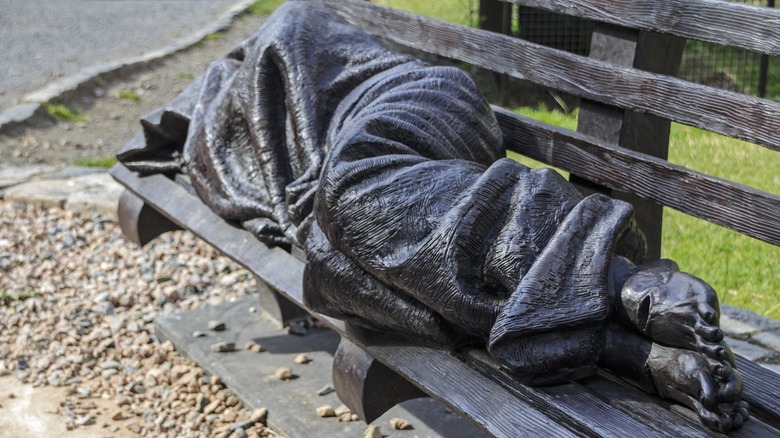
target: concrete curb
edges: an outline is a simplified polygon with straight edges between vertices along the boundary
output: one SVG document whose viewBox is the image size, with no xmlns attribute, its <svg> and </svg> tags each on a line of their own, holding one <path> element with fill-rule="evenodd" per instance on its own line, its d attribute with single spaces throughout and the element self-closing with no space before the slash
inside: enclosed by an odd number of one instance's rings
<svg viewBox="0 0 780 438">
<path fill-rule="evenodd" d="M 42 89 L 32 93 L 25 97 L 23 102 L 0 113 L 0 134 L 7 134 L 10 130 L 38 117 L 47 117 L 43 108 L 43 104 L 54 100 L 65 103 L 74 99 L 86 90 L 93 88 L 99 80 L 116 80 L 143 69 L 177 52 L 188 49 L 204 39 L 207 35 L 228 28 L 236 17 L 247 10 L 255 0 L 243 0 L 230 8 L 219 18 L 192 34 L 184 37 L 161 49 L 148 52 L 140 56 L 87 68 L 76 74 L 50 84 Z"/>
</svg>

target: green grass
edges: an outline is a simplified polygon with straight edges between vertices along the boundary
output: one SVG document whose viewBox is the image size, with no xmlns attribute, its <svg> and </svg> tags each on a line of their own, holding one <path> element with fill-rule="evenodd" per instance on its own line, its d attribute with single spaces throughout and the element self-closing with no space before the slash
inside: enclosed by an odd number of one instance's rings
<svg viewBox="0 0 780 438">
<path fill-rule="evenodd" d="M 741 234 L 666 208 L 663 227 L 663 256 L 678 260 L 681 268 L 705 279 L 718 291 L 722 303 L 748 308 L 764 315 L 780 319 L 780 264 L 780 248 L 747 237 Z M 777 154 L 762 147 L 683 125 L 674 124 L 671 131 L 669 161 L 705 173 L 721 177 L 774 194 L 780 194 L 780 158 Z"/>
<path fill-rule="evenodd" d="M 78 111 L 70 108 L 62 104 L 48 103 L 44 103 L 43 107 L 49 116 L 58 121 L 63 122 L 86 122 L 87 118 Z"/>
<path fill-rule="evenodd" d="M 398 9 L 409 11 L 420 15 L 432 17 L 458 24 L 474 26 L 478 23 L 476 13 L 478 9 L 478 4 L 476 0 L 454 0 L 432 1 L 408 0 L 373 0 L 374 3 Z"/>
<path fill-rule="evenodd" d="M 780 319 L 780 265 L 780 248 L 748 237 L 736 232 L 667 208 L 664 212 L 662 257 L 676 260 L 682 269 L 704 279 L 716 289 L 722 303 L 750 309 L 765 316 Z M 727 179 L 775 194 L 780 194 L 780 156 L 762 147 L 680 124 L 673 124 L 670 139 L 669 161 L 701 172 Z M 515 112 L 541 121 L 570 129 L 577 129 L 576 113 L 569 114 L 543 109 L 519 108 Z M 511 157 L 530 167 L 544 167 L 544 164 L 510 153 Z"/>
<path fill-rule="evenodd" d="M 118 162 L 115 156 L 100 156 L 98 157 L 79 158 L 74 161 L 74 165 L 83 167 L 106 168 L 110 168 Z"/>
<path fill-rule="evenodd" d="M 269 15 L 278 7 L 285 1 L 283 0 L 258 0 L 251 5 L 248 10 L 250 14 L 257 15 Z"/>
<path fill-rule="evenodd" d="M 187 72 L 179 72 L 177 75 L 178 78 L 182 79 L 191 80 L 195 78 L 194 74 Z"/>
<path fill-rule="evenodd" d="M 12 291 L 7 291 L 3 289 L 0 289 L 0 303 L 6 303 L 16 301 L 22 301 L 31 298 L 37 297 L 38 293 L 32 290 Z"/>
<path fill-rule="evenodd" d="M 221 40 L 225 38 L 226 37 L 224 32 L 220 31 L 209 34 L 204 38 L 207 40 Z"/>
<path fill-rule="evenodd" d="M 119 98 L 123 100 L 126 100 L 134 102 L 140 102 L 141 98 L 138 94 L 132 91 L 128 90 L 119 90 Z"/>
</svg>

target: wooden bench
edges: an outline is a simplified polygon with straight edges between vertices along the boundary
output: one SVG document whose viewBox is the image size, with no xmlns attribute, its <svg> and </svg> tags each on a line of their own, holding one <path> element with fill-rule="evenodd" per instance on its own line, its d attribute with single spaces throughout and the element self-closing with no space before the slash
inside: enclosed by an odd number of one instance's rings
<svg viewBox="0 0 780 438">
<path fill-rule="evenodd" d="M 649 238 L 651 256 L 659 256 L 662 204 L 775 245 L 780 245 L 780 197 L 666 162 L 671 120 L 780 150 L 780 105 L 769 101 L 675 79 L 686 37 L 780 56 L 780 11 L 712 0 L 513 0 L 509 2 L 594 21 L 590 57 L 572 54 L 490 31 L 469 28 L 382 7 L 362 0 L 320 0 L 353 24 L 402 46 L 472 64 L 494 72 L 531 81 L 581 98 L 578 131 L 573 132 L 523 117 L 500 107 L 495 107 L 508 149 L 571 172 L 572 180 L 586 191 L 601 191 L 634 203 L 640 224 Z M 482 350 L 450 351 L 424 345 L 410 345 L 384 334 L 368 333 L 322 315 L 315 315 L 342 335 L 343 339 L 334 361 L 334 382 L 340 398 L 366 421 L 372 421 L 387 409 L 404 400 L 427 395 L 436 398 L 492 436 L 697 436 L 718 435 L 700 425 L 693 412 L 647 395 L 605 373 L 566 385 L 532 388 L 517 383 Z M 128 189 L 120 202 L 119 214 L 124 234 L 142 246 L 166 230 L 188 229 L 257 275 L 265 309 L 283 325 L 307 314 L 302 302 L 303 255 L 264 246 L 248 232 L 222 220 L 196 197 L 184 177 L 140 176 L 118 164 L 111 174 Z M 744 398 L 750 403 L 752 418 L 733 436 L 780 436 L 780 376 L 738 356 L 738 366 L 745 380 Z M 482 0 L 482 13 L 507 8 L 503 2 Z M 507 27 L 505 18 L 484 22 L 496 30 Z"/>
</svg>

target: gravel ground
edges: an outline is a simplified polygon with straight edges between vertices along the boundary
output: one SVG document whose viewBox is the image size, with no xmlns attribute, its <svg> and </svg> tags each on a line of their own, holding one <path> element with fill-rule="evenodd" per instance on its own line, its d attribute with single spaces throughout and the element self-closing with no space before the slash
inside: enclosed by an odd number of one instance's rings
<svg viewBox="0 0 780 438">
<path fill-rule="evenodd" d="M 0 376 L 12 374 L 33 386 L 67 387 L 68 391 L 57 412 L 68 429 L 104 427 L 108 434 L 127 430 L 137 435 L 178 437 L 189 436 L 275 436 L 272 431 L 264 427 L 265 412 L 244 410 L 238 398 L 222 385 L 218 378 L 206 376 L 203 370 L 176 353 L 169 342 L 161 343 L 154 338 L 152 321 L 159 314 L 226 302 L 255 291 L 251 275 L 190 234 L 181 232 L 164 235 L 142 250 L 124 239 L 117 225 L 111 219 L 98 215 L 81 215 L 61 210 L 0 201 L 0 294 Z M 112 401 L 110 409 L 98 409 L 94 398 Z"/>
<path fill-rule="evenodd" d="M 266 410 L 249 411 L 217 378 L 208 376 L 199 367 L 177 354 L 170 343 L 159 343 L 153 335 L 152 320 L 159 314 L 232 301 L 255 290 L 251 275 L 187 232 L 168 233 L 141 250 L 125 240 L 113 218 L 0 201 L 0 378 L 17 378 L 35 388 L 60 387 L 66 388 L 54 414 L 67 430 L 104 430 L 103 436 L 195 436 L 212 437 L 275 436 L 274 432 L 264 426 Z M 103 84 L 69 106 L 81 110 L 86 122 L 50 122 L 20 129 L 11 136 L 0 136 L 0 151 L 6 165 L 61 164 L 84 158 L 112 156 L 121 145 L 139 132 L 138 117 L 175 96 L 215 58 L 222 56 L 254 31 L 264 18 L 244 15 L 228 31 L 156 64 L 153 68 L 117 82 Z M 15 394 L 0 394 L 0 415 L 8 417 Z M 22 424 L 18 430 L 1 430 L 0 436 L 28 436 Z M 120 91 L 131 91 L 139 97 L 138 101 L 120 98 Z"/>
</svg>

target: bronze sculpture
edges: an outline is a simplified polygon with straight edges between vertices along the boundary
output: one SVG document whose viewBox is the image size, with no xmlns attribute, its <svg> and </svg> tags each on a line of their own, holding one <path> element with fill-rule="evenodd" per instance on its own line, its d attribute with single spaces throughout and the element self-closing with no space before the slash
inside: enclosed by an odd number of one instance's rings
<svg viewBox="0 0 780 438">
<path fill-rule="evenodd" d="M 395 52 L 315 4 L 291 1 L 280 8 L 257 34 L 210 68 L 175 100 L 144 118 L 144 134 L 120 151 L 119 159 L 138 172 L 187 173 L 202 200 L 225 219 L 237 222 L 268 244 L 304 246 L 306 252 L 305 299 L 309 308 L 373 329 L 391 330 L 451 345 L 480 343 L 520 379 L 530 384 L 546 384 L 581 378 L 604 366 L 645 388 L 692 407 L 706 425 L 723 432 L 739 427 L 749 414 L 746 402 L 740 400 L 741 380 L 719 327 L 717 295 L 702 280 L 680 272 L 672 261 L 643 262 L 644 242 L 628 204 L 599 195 L 584 197 L 552 170 L 531 170 L 506 158 L 496 118 L 467 75 L 457 69 L 431 66 Z"/>
</svg>

